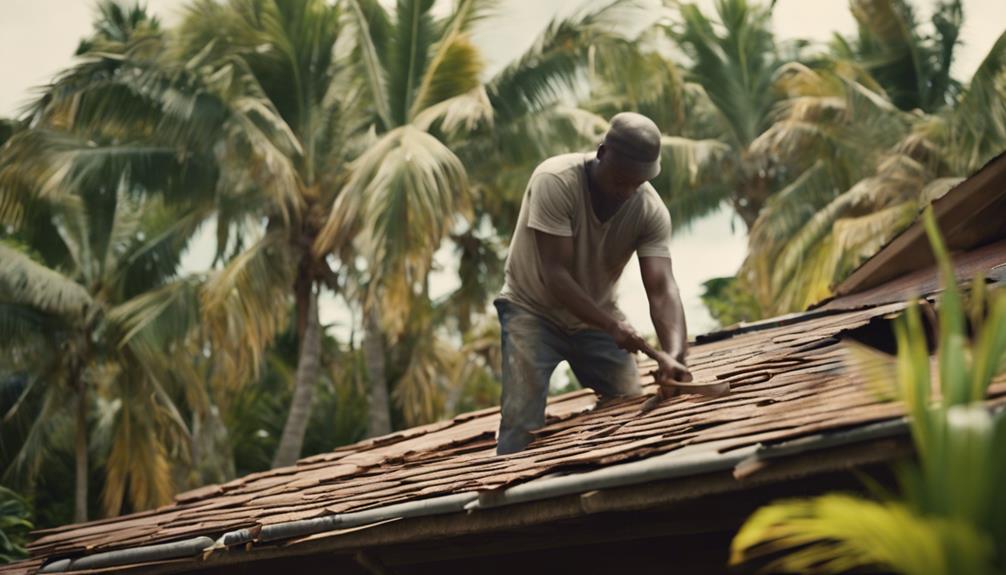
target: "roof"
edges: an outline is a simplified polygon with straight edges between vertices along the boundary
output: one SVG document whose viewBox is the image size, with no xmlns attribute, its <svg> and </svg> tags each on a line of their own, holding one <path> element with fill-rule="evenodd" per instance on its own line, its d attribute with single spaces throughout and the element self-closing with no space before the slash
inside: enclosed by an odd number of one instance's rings
<svg viewBox="0 0 1006 575">
<path fill-rule="evenodd" d="M 1006 237 L 1006 173 L 1006 151 L 987 163 L 977 172 L 931 203 L 933 211 L 947 247 L 953 253 L 963 253 Z M 864 291 L 917 270 L 928 268 L 934 261 L 922 220 L 918 217 L 914 223 L 893 238 L 877 253 L 866 261 L 835 288 L 834 293 L 839 297 Z"/>
<path fill-rule="evenodd" d="M 843 367 L 846 351 L 841 341 L 856 329 L 898 313 L 906 304 L 894 300 L 858 310 L 812 315 L 787 325 L 771 326 L 692 347 L 689 360 L 697 381 L 728 381 L 733 392 L 721 397 L 681 396 L 662 402 L 655 410 L 640 413 L 646 397 L 596 407 L 592 392 L 580 391 L 549 399 L 548 422 L 526 452 L 502 457 L 494 456 L 498 409 L 488 409 L 352 445 L 300 460 L 297 465 L 248 475 L 221 485 L 212 485 L 177 495 L 175 503 L 146 512 L 39 531 L 29 547 L 32 557 L 51 558 L 130 548 L 201 536 L 217 540 L 225 533 L 250 527 L 250 541 L 261 528 L 458 494 L 483 494 L 483 502 L 511 487 L 580 475 L 622 463 L 663 457 L 664 462 L 694 461 L 697 456 L 732 467 L 740 463 L 735 454 L 748 447 L 747 455 L 802 438 L 816 438 L 877 422 L 900 421 L 903 414 L 899 404 L 880 402 L 865 390 L 857 376 Z M 992 405 L 1006 405 L 1006 383 L 993 385 L 989 399 Z M 647 392 L 653 393 L 650 362 L 641 362 Z M 997 250 L 999 263 L 1006 263 L 1006 248 Z"/>
<path fill-rule="evenodd" d="M 29 547 L 31 560 L 0 568 L 0 573 L 35 573 L 44 562 L 62 558 L 112 559 L 113 571 L 151 572 L 155 560 L 159 572 L 182 572 L 220 561 L 239 562 L 286 553 L 361 529 L 381 530 L 401 517 L 455 516 L 470 522 L 469 531 L 480 529 L 478 518 L 491 510 L 530 501 L 544 501 L 563 493 L 581 493 L 661 479 L 687 478 L 716 470 L 729 470 L 738 483 L 759 472 L 763 461 L 884 434 L 905 432 L 902 406 L 883 402 L 867 392 L 859 374 L 845 363 L 847 350 L 842 341 L 866 330 L 876 330 L 906 307 L 904 299 L 913 293 L 929 297 L 939 291 L 935 266 L 928 266 L 870 289 L 836 298 L 821 308 L 709 335 L 691 348 L 689 362 L 697 383 L 728 382 L 732 392 L 720 397 L 685 395 L 665 400 L 650 411 L 642 407 L 657 390 L 649 374 L 654 362 L 639 363 L 647 396 L 597 406 L 592 392 L 584 390 L 548 399 L 547 423 L 527 450 L 510 456 L 496 457 L 494 434 L 500 418 L 497 407 L 460 415 L 450 420 L 394 433 L 300 460 L 296 465 L 248 475 L 220 485 L 210 485 L 178 495 L 171 505 L 140 513 L 38 531 Z M 960 278 L 981 270 L 1001 285 L 1006 278 L 1006 241 L 997 241 L 966 253 L 954 262 Z M 988 403 L 993 407 L 1006 406 L 1006 378 L 999 378 L 990 388 Z M 80 560 L 73 564 L 54 562 L 47 569 L 100 567 Z"/>
</svg>

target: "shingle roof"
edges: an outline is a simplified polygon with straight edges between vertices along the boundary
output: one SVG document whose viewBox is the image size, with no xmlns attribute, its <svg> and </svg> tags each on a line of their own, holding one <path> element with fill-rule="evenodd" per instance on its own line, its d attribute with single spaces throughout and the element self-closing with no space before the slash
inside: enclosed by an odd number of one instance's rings
<svg viewBox="0 0 1006 575">
<path fill-rule="evenodd" d="M 901 311 L 906 304 L 894 300 L 858 310 L 812 313 L 779 326 L 768 325 L 690 348 L 689 361 L 697 382 L 728 381 L 732 390 L 729 395 L 713 398 L 690 395 L 666 400 L 650 412 L 641 413 L 645 397 L 595 408 L 592 392 L 578 391 L 549 399 L 547 424 L 526 451 L 506 457 L 494 456 L 498 409 L 488 409 L 351 445 L 300 460 L 295 466 L 254 473 L 220 485 L 211 485 L 178 495 L 174 504 L 145 512 L 40 531 L 29 549 L 33 557 L 47 558 L 127 548 L 203 535 L 216 538 L 226 532 L 339 514 L 456 493 L 494 492 L 547 475 L 582 473 L 592 469 L 663 454 L 703 452 L 725 456 L 745 446 L 774 444 L 902 417 L 900 405 L 880 402 L 864 389 L 856 375 L 842 367 L 847 352 L 841 340 L 853 330 Z M 989 404 L 1006 405 L 1005 381 L 992 386 Z M 653 362 L 640 362 L 647 393 L 656 391 L 649 375 Z M 1005 243 L 996 251 L 999 263 L 1006 262 Z M 900 299 L 902 293 L 895 289 L 890 298 Z"/>
<path fill-rule="evenodd" d="M 689 363 L 697 382 L 729 381 L 731 394 L 714 398 L 690 395 L 665 400 L 649 412 L 641 409 L 648 396 L 595 407 L 594 394 L 582 390 L 549 399 L 547 424 L 526 451 L 506 457 L 496 457 L 494 434 L 500 417 L 497 408 L 462 414 L 451 420 L 402 431 L 303 459 L 293 466 L 251 474 L 220 485 L 210 485 L 178 495 L 173 504 L 141 513 L 39 531 L 29 547 L 33 559 L 0 569 L 0 574 L 35 572 L 44 560 L 143 546 L 206 535 L 214 539 L 243 528 L 255 547 L 273 545 L 257 539 L 261 528 L 458 494 L 498 494 L 516 485 L 533 485 L 544 477 L 571 477 L 636 461 L 659 459 L 669 463 L 690 461 L 697 456 L 732 467 L 742 451 L 807 440 L 811 443 L 879 422 L 902 421 L 903 411 L 897 403 L 883 403 L 866 391 L 859 376 L 845 365 L 847 350 L 841 341 L 862 329 L 871 329 L 905 309 L 904 299 L 914 292 L 924 296 L 939 291 L 935 268 L 929 267 L 865 292 L 835 299 L 819 309 L 709 334 L 690 349 Z M 1006 240 L 967 253 L 955 260 L 959 280 L 968 279 L 979 270 L 1002 285 L 1006 280 Z M 1006 406 L 1006 378 L 990 387 L 989 405 Z M 656 392 L 650 376 L 652 361 L 639 363 L 647 394 Z"/>
</svg>

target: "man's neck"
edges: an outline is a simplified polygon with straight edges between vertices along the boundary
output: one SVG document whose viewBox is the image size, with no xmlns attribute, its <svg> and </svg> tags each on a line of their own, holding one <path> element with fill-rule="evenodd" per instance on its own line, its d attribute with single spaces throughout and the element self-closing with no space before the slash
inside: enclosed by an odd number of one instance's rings
<svg viewBox="0 0 1006 575">
<path fill-rule="evenodd" d="M 594 213 L 601 222 L 605 222 L 612 217 L 623 202 L 608 197 L 603 191 L 598 184 L 595 172 L 597 168 L 597 159 L 596 157 L 589 160 L 587 166 L 587 174 L 588 190 L 592 208 Z"/>
</svg>

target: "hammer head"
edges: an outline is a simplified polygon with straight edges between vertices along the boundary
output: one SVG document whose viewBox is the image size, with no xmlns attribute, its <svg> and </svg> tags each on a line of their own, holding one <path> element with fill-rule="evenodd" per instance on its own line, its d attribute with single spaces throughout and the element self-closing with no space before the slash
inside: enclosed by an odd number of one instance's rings
<svg viewBox="0 0 1006 575">
<path fill-rule="evenodd" d="M 653 410 L 664 400 L 684 394 L 695 394 L 710 397 L 717 397 L 729 393 L 730 389 L 729 382 L 722 381 L 704 382 L 658 382 L 659 387 L 657 393 L 643 404 L 640 409 L 640 413 L 646 413 Z M 649 374 L 657 377 L 657 372 L 653 371 Z"/>
</svg>

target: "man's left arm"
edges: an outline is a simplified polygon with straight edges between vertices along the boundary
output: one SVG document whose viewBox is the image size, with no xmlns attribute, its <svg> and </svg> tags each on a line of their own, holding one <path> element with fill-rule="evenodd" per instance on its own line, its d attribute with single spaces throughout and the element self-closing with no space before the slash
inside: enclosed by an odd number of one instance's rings
<svg viewBox="0 0 1006 575">
<path fill-rule="evenodd" d="M 671 220 L 667 209 L 660 203 L 659 207 L 651 211 L 643 221 L 639 242 L 636 247 L 643 282 L 649 303 L 651 318 L 662 348 L 657 354 L 658 368 L 657 379 L 684 382 L 692 382 L 692 376 L 686 365 L 687 345 L 687 331 L 683 309 L 677 284 L 673 276 L 670 252 Z"/>
<path fill-rule="evenodd" d="M 640 269 L 649 304 L 650 315 L 662 349 L 680 364 L 685 365 L 687 352 L 687 329 L 679 290 L 673 275 L 671 257 L 639 257 Z"/>
</svg>

